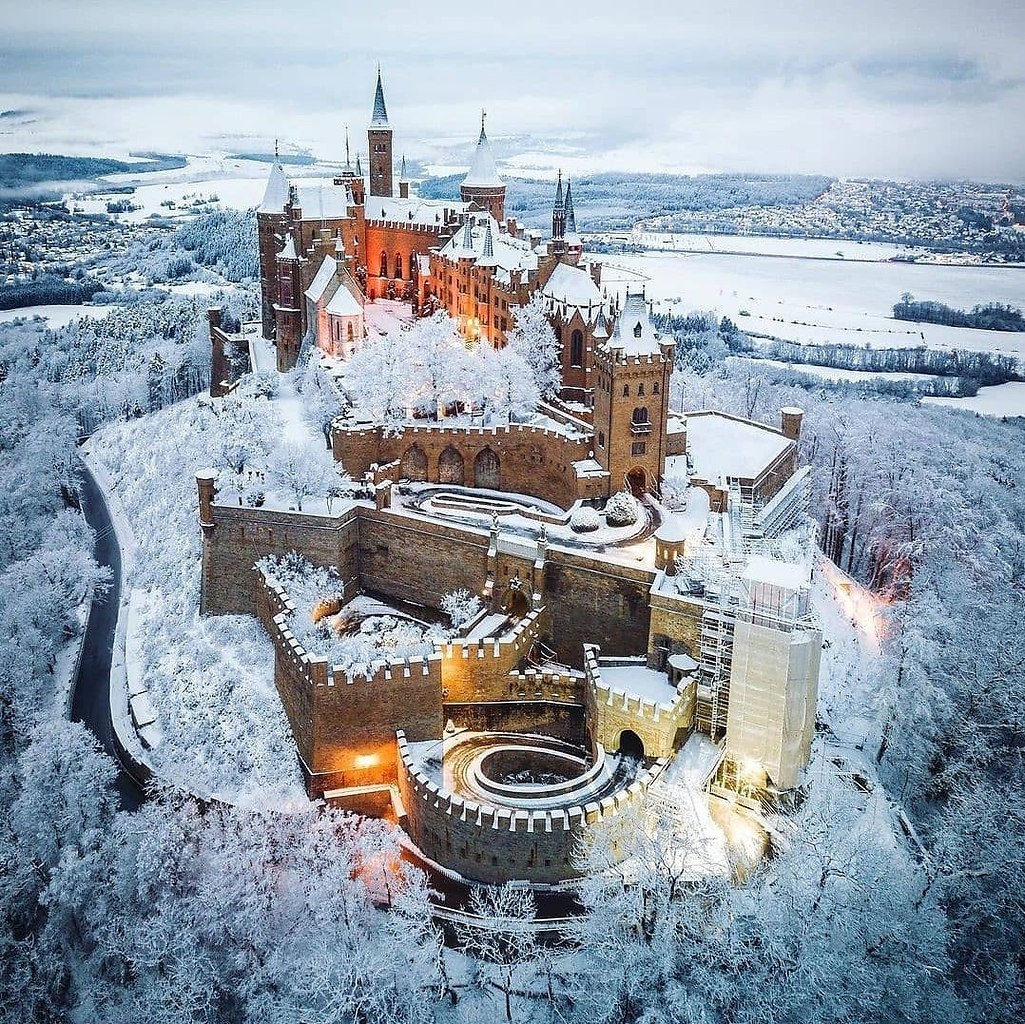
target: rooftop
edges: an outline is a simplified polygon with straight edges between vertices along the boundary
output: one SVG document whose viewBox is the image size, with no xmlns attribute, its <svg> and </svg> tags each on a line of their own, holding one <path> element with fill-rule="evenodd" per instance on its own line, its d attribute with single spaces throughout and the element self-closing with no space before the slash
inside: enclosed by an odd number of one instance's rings
<svg viewBox="0 0 1025 1024">
<path fill-rule="evenodd" d="M 696 478 L 714 483 L 726 478 L 756 479 L 794 443 L 777 431 L 764 425 L 715 412 L 695 412 L 685 416 L 687 435 L 687 456 L 670 456 L 667 460 L 667 473 L 684 475 L 688 456 Z"/>
<path fill-rule="evenodd" d="M 282 213 L 289 198 L 289 184 L 279 161 L 275 160 L 270 172 L 264 196 L 258 211 L 260 213 Z"/>
<path fill-rule="evenodd" d="M 497 169 L 485 131 L 482 118 L 481 130 L 471 166 L 462 184 L 471 187 L 504 187 L 504 183 L 498 173 Z"/>
</svg>

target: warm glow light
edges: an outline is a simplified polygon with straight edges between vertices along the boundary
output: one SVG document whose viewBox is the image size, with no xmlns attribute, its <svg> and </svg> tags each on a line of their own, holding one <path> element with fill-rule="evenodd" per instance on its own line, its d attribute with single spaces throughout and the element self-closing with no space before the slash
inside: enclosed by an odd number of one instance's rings
<svg viewBox="0 0 1025 1024">
<path fill-rule="evenodd" d="M 874 652 L 879 651 L 883 634 L 883 623 L 880 610 L 890 602 L 877 596 L 837 568 L 832 562 L 823 559 L 821 564 L 824 576 L 830 585 L 835 599 L 843 612 L 849 618 L 871 647 Z"/>
<path fill-rule="evenodd" d="M 362 754 L 355 757 L 354 766 L 358 769 L 363 769 L 371 767 L 377 764 L 379 760 L 378 756 L 374 754 Z"/>
</svg>

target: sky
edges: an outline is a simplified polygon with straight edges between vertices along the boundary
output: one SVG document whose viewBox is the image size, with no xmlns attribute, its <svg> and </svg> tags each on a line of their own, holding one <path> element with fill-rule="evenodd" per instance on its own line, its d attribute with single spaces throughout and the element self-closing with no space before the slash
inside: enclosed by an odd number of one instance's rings
<svg viewBox="0 0 1025 1024">
<path fill-rule="evenodd" d="M 441 167 L 466 165 L 485 107 L 489 134 L 505 168 L 549 174 L 557 165 L 569 171 L 747 171 L 1025 182 L 1025 0 L 735 0 L 554 3 L 529 0 L 493 5 L 398 0 L 357 6 L 347 0 L 286 2 L 47 0 L 35 4 L 0 1 L 0 150 L 122 155 L 132 150 L 220 153 L 271 147 L 274 141 L 330 159 L 342 155 L 345 125 L 364 147 L 377 64 L 381 64 L 397 150 Z"/>
</svg>

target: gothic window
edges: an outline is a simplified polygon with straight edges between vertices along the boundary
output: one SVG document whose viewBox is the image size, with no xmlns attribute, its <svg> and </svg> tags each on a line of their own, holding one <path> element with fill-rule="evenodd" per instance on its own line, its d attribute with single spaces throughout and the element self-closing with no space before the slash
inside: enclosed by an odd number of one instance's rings
<svg viewBox="0 0 1025 1024">
<path fill-rule="evenodd" d="M 401 254 L 396 254 L 394 261 L 395 270 L 394 277 L 397 279 L 403 279 L 403 262 Z"/>
<path fill-rule="evenodd" d="M 583 363 L 583 333 L 578 329 L 572 332 L 571 341 L 571 365 L 575 367 L 580 367 Z"/>
<path fill-rule="evenodd" d="M 644 391 L 644 386 L 643 382 L 639 384 L 637 392 L 638 396 L 643 396 L 645 392 Z"/>
<path fill-rule="evenodd" d="M 649 423 L 649 414 L 647 408 L 643 407 L 638 407 L 633 410 L 632 420 L 633 424 L 642 425 Z"/>
<path fill-rule="evenodd" d="M 629 396 L 629 386 L 628 384 L 624 384 L 623 390 L 623 394 L 624 398 Z"/>
<path fill-rule="evenodd" d="M 640 338 L 642 335 L 642 324 L 638 321 L 634 328 L 633 332 L 635 338 Z"/>
<path fill-rule="evenodd" d="M 350 321 L 347 326 L 347 340 L 351 342 L 354 340 L 354 330 L 353 325 Z"/>
<path fill-rule="evenodd" d="M 380 277 L 388 277 L 387 257 L 386 253 L 382 252 L 380 262 Z"/>
</svg>

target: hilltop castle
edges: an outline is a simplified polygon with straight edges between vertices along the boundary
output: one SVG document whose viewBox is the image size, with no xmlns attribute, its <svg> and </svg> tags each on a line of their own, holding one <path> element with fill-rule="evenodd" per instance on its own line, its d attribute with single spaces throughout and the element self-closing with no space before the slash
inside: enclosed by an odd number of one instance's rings
<svg viewBox="0 0 1025 1024">
<path fill-rule="evenodd" d="M 477 881 L 557 882 L 579 873 L 573 855 L 586 831 L 650 801 L 705 820 L 714 805 L 751 807 L 800 786 L 814 732 L 821 635 L 810 608 L 811 558 L 783 561 L 779 537 L 807 521 L 808 472 L 796 464 L 802 412 L 785 408 L 778 428 L 712 411 L 685 414 L 669 408 L 674 342 L 655 331 L 644 296 L 628 294 L 618 309 L 600 291 L 600 268 L 584 266 L 569 184 L 557 183 L 551 240 L 528 237 L 504 211 L 505 194 L 483 126 L 459 203 L 416 199 L 402 173 L 393 197 L 391 132 L 379 75 L 369 134 L 369 180 L 359 165 L 324 185 L 290 185 L 276 163 L 259 216 L 264 336 L 276 340 L 278 369 L 293 367 L 303 339 L 344 359 L 363 343 L 367 305 L 394 295 L 416 309 L 445 308 L 466 338 L 502 346 L 516 307 L 541 292 L 562 347 L 563 400 L 543 405 L 541 420 L 487 427 L 417 421 L 385 425 L 340 419 L 331 426 L 331 450 L 361 490 L 334 515 L 245 505 L 220 491 L 216 472 L 197 473 L 203 546 L 202 609 L 207 614 L 245 613 L 258 615 L 275 644 L 275 677 L 309 791 L 364 813 L 395 817 L 426 857 Z M 436 621 L 447 594 L 464 590 L 481 599 L 481 609 L 423 657 L 398 657 L 383 643 L 369 673 L 353 673 L 313 649 L 300 626 L 329 608 L 349 627 L 369 618 L 365 601 L 408 623 Z M 301 606 L 264 559 L 293 552 L 337 572 L 338 587 L 313 609 Z M 252 336 L 227 334 L 211 310 L 212 395 L 230 392 Z M 635 496 L 637 521 L 620 524 L 607 506 L 603 528 L 597 511 L 624 488 Z M 672 512 L 657 500 L 668 477 L 686 486 L 686 508 Z"/>
</svg>

